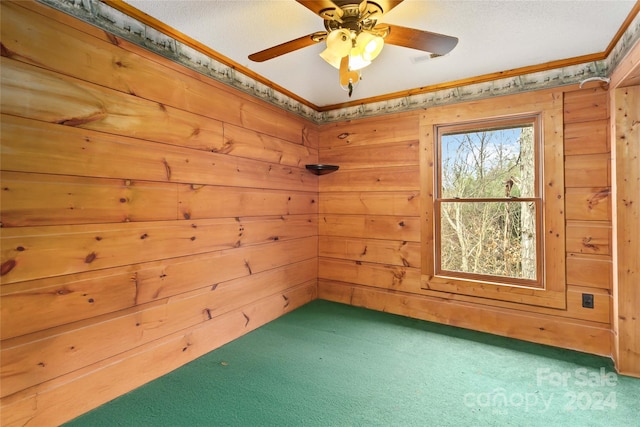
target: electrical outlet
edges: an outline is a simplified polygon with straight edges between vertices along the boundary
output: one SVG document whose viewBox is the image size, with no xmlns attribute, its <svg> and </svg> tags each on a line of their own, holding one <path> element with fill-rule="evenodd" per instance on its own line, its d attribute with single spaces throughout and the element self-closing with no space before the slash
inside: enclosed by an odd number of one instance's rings
<svg viewBox="0 0 640 427">
<path fill-rule="evenodd" d="M 593 294 L 589 294 L 583 293 L 582 296 L 582 307 L 584 308 L 588 308 L 593 309 L 594 307 L 594 296 Z"/>
</svg>

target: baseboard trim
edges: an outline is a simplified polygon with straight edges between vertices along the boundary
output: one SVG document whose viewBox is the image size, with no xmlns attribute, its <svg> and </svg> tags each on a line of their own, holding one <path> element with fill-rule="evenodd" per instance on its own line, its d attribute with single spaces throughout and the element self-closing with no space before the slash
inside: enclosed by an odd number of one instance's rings
<svg viewBox="0 0 640 427">
<path fill-rule="evenodd" d="M 503 308 L 450 300 L 433 297 L 326 280 L 320 280 L 318 287 L 318 298 L 322 299 L 414 318 L 508 337 L 602 356 L 611 357 L 611 330 L 603 324 Z"/>
</svg>

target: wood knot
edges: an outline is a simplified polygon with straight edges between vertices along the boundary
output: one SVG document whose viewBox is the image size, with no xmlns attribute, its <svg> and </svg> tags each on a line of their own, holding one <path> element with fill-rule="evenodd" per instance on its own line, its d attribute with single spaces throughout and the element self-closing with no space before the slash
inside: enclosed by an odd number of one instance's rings
<svg viewBox="0 0 640 427">
<path fill-rule="evenodd" d="M 85 257 L 85 263 L 89 264 L 93 262 L 97 257 L 97 254 L 94 252 L 93 252 L 89 254 Z"/>
<path fill-rule="evenodd" d="M 6 57 L 11 57 L 12 55 L 12 53 L 4 44 L 0 43 L 0 55 Z"/>
<path fill-rule="evenodd" d="M 14 259 L 10 259 L 5 262 L 1 265 L 0 273 L 1 277 L 7 274 L 14 269 L 17 263 Z"/>
<path fill-rule="evenodd" d="M 591 244 L 592 238 L 590 237 L 585 237 L 584 239 L 583 237 L 582 243 L 584 247 L 592 250 L 597 252 L 598 250 L 599 252 L 599 248 L 596 244 L 592 243 Z"/>
<path fill-rule="evenodd" d="M 242 313 L 246 321 L 245 323 L 245 327 L 249 325 L 250 319 L 248 315 L 243 312 Z"/>
<path fill-rule="evenodd" d="M 110 42 L 116 46 L 120 44 L 118 38 L 114 35 L 111 33 L 107 31 L 104 31 L 104 33 Z"/>
</svg>

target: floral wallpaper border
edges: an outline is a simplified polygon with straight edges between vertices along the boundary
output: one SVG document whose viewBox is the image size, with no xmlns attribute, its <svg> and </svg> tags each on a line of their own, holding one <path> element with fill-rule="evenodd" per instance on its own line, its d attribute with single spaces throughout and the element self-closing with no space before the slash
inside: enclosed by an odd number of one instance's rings
<svg viewBox="0 0 640 427">
<path fill-rule="evenodd" d="M 324 123 L 428 108 L 434 106 L 481 99 L 485 98 L 579 83 L 587 78 L 596 77 L 608 77 L 629 50 L 640 39 L 640 14 L 636 16 L 611 53 L 605 60 L 591 62 L 540 72 L 436 91 L 417 94 L 399 98 L 321 112 L 313 109 L 170 37 L 150 27 L 98 0 L 37 0 L 116 35 L 223 83 L 282 108 L 318 123 Z"/>
</svg>

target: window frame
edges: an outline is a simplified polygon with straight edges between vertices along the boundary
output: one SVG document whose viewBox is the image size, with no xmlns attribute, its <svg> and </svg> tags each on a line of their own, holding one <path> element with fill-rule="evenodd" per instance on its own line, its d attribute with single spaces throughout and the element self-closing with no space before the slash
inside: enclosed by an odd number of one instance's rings
<svg viewBox="0 0 640 427">
<path fill-rule="evenodd" d="M 541 119 L 539 114 L 502 118 L 441 125 L 436 125 L 435 144 L 436 142 L 435 157 L 434 204 L 435 276 L 456 278 L 504 285 L 506 281 L 508 286 L 519 286 L 537 288 L 543 288 L 544 258 L 542 252 L 543 243 L 542 226 L 543 221 L 541 180 L 542 172 L 540 159 L 542 142 L 540 126 Z M 515 203 L 530 202 L 535 204 L 536 278 L 535 280 L 487 274 L 463 272 L 443 269 L 441 261 L 442 255 L 442 239 L 440 231 L 442 227 L 442 203 L 453 203 Z M 479 132 L 514 128 L 532 126 L 533 130 L 534 174 L 534 197 L 518 197 L 446 198 L 441 196 L 442 186 L 442 137 L 446 135 L 462 134 L 469 132 Z"/>
<path fill-rule="evenodd" d="M 566 309 L 564 189 L 563 113 L 562 92 L 552 91 L 534 92 L 487 99 L 463 104 L 450 104 L 428 109 L 421 117 L 420 130 L 421 226 L 422 253 L 420 290 L 423 294 L 464 301 L 479 302 L 508 307 L 517 307 L 523 304 L 553 308 Z M 438 177 L 438 128 L 477 122 L 508 120 L 535 116 L 539 117 L 539 128 L 541 140 L 539 158 L 541 208 L 540 235 L 541 242 L 539 248 L 543 267 L 539 288 L 508 280 L 499 283 L 487 281 L 477 277 L 452 277 L 438 273 L 436 269 L 436 249 L 435 244 L 436 222 L 435 213 Z"/>
</svg>

